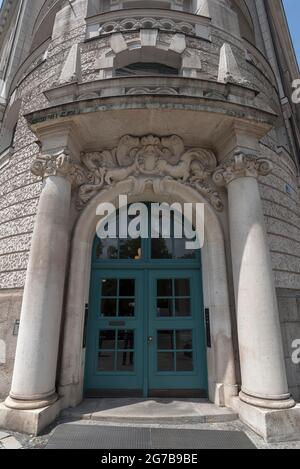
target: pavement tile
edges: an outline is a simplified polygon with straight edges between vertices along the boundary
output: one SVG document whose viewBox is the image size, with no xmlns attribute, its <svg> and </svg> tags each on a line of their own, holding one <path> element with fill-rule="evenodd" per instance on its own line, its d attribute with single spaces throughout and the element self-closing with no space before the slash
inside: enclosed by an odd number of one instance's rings
<svg viewBox="0 0 300 469">
<path fill-rule="evenodd" d="M 22 448 L 22 446 L 15 437 L 11 436 L 8 437 L 3 439 L 2 438 L 1 442 L 4 447 L 4 449 L 13 450 L 18 450 Z"/>
</svg>

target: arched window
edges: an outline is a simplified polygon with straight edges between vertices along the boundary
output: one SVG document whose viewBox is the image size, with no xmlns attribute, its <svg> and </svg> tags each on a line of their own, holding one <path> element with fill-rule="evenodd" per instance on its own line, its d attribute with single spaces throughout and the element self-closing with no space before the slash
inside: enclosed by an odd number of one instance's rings
<svg viewBox="0 0 300 469">
<path fill-rule="evenodd" d="M 250 13 L 245 3 L 243 2 L 232 2 L 232 9 L 234 10 L 238 17 L 239 25 L 242 38 L 245 39 L 254 45 L 255 45 L 255 31 L 253 21 Z"/>
<path fill-rule="evenodd" d="M 41 22 L 33 32 L 33 38 L 31 46 L 31 51 L 33 51 L 43 44 L 48 39 L 52 37 L 53 29 L 55 21 L 56 16 L 58 12 L 63 7 L 63 1 L 59 1 L 51 8 Z"/>
<path fill-rule="evenodd" d="M 153 63 L 149 62 L 149 63 L 138 62 L 138 63 L 129 64 L 128 66 L 120 68 L 115 71 L 116 76 L 146 76 L 151 75 L 149 76 L 158 75 L 178 75 L 179 72 L 178 69 L 171 67 L 161 63 Z"/>
<path fill-rule="evenodd" d="M 1 129 L 0 138 L 0 154 L 4 151 L 13 146 L 17 125 L 18 120 L 21 107 L 21 99 L 17 99 L 11 103 L 11 104 L 8 108 L 4 117 L 3 124 Z"/>
<path fill-rule="evenodd" d="M 129 52 L 127 51 L 122 52 L 116 56 L 114 66 L 114 76 L 133 76 L 166 75 L 179 75 L 181 68 L 181 56 L 175 52 L 169 51 L 166 56 L 165 51 L 160 50 L 153 47 L 144 47 Z"/>
</svg>

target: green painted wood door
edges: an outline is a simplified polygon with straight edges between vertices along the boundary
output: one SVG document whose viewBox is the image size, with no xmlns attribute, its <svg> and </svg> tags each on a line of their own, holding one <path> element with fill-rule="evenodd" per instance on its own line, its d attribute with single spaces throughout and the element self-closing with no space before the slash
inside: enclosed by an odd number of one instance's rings
<svg viewBox="0 0 300 469">
<path fill-rule="evenodd" d="M 180 397 L 207 396 L 207 374 L 201 267 L 201 251 L 186 252 L 182 240 L 125 240 L 102 241 L 97 238 L 94 243 L 88 321 L 86 337 L 86 355 L 85 388 L 86 396 L 159 396 Z"/>
<path fill-rule="evenodd" d="M 149 364 L 148 371 L 149 380 L 148 384 L 149 394 L 153 396 L 172 396 L 189 395 L 207 397 L 206 353 L 204 338 L 203 305 L 200 286 L 201 282 L 200 272 L 196 270 L 180 270 L 176 272 L 172 270 L 154 270 L 149 272 L 150 309 L 148 319 L 149 326 L 148 349 Z"/>
</svg>

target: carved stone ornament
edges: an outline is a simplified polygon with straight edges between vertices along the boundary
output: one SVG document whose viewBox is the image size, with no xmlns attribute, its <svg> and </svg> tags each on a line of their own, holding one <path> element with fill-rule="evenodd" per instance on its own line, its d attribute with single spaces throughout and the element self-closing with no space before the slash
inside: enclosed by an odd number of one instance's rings
<svg viewBox="0 0 300 469">
<path fill-rule="evenodd" d="M 150 185 L 155 192 L 159 186 L 162 191 L 163 180 L 170 179 L 193 187 L 209 201 L 218 212 L 224 208 L 221 198 L 212 181 L 212 175 L 216 168 L 217 162 L 215 155 L 211 150 L 197 148 L 185 149 L 182 139 L 176 135 L 165 137 L 160 137 L 152 135 L 137 137 L 126 135 L 120 139 L 118 146 L 111 150 L 104 150 L 100 152 L 86 153 L 81 155 L 82 164 L 86 174 L 86 181 L 79 189 L 79 199 L 82 206 L 90 200 L 101 190 L 122 181 L 129 179 L 134 183 L 134 193 L 144 193 Z"/>
<path fill-rule="evenodd" d="M 44 179 L 51 176 L 58 176 L 67 178 L 73 185 L 79 185 L 84 183 L 86 179 L 85 174 L 81 166 L 73 161 L 70 153 L 67 149 L 63 149 L 55 154 L 41 154 L 36 158 L 31 167 L 31 171 L 35 176 L 40 177 Z"/>
<path fill-rule="evenodd" d="M 257 178 L 260 176 L 266 176 L 271 173 L 273 169 L 273 165 L 269 160 L 255 156 L 251 155 L 247 155 L 241 152 L 236 152 L 233 156 L 226 161 L 216 171 L 213 176 L 214 183 L 218 186 L 224 186 L 229 184 L 236 179 L 244 177 L 252 177 Z"/>
</svg>

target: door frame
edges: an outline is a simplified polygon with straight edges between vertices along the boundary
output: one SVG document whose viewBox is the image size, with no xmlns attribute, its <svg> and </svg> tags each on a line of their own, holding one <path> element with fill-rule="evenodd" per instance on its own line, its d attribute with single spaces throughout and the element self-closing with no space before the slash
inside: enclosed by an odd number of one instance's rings
<svg viewBox="0 0 300 469">
<path fill-rule="evenodd" d="M 96 383 L 97 376 L 107 378 L 107 384 L 113 382 L 115 377 L 126 376 L 115 371 L 114 375 L 106 373 L 95 373 L 96 343 L 91 342 L 96 340 L 93 336 L 94 327 L 102 322 L 95 317 L 97 304 L 100 299 L 99 282 L 102 278 L 137 278 L 141 274 L 141 281 L 145 286 L 146 293 L 142 298 L 138 292 L 137 302 L 143 316 L 135 319 L 142 326 L 144 346 L 141 343 L 141 352 L 143 363 L 142 385 L 143 397 L 148 397 L 151 390 L 149 384 L 151 380 L 149 374 L 152 367 L 150 363 L 151 354 L 146 340 L 150 335 L 150 325 L 154 309 L 154 286 L 152 282 L 153 278 L 177 278 L 189 276 L 193 281 L 191 287 L 197 297 L 192 297 L 193 329 L 195 356 L 195 365 L 197 362 L 197 370 L 192 374 L 196 377 L 199 372 L 199 387 L 198 391 L 192 385 L 188 396 L 184 396 L 184 387 L 180 397 L 208 397 L 207 368 L 207 360 L 205 342 L 205 331 L 202 274 L 202 258 L 200 250 L 195 250 L 195 259 L 151 259 L 151 239 L 142 239 L 141 244 L 143 256 L 140 260 L 116 259 L 97 259 L 97 245 L 99 241 L 96 235 L 93 243 L 89 303 L 90 307 L 87 325 L 84 388 L 88 396 L 104 395 L 107 388 L 107 397 L 111 391 L 111 397 L 117 395 L 118 389 L 122 389 L 128 396 L 137 395 L 131 392 L 131 386 L 121 388 L 117 386 L 114 390 L 108 386 L 100 386 L 97 390 L 90 386 L 92 374 Z M 178 393 L 182 387 L 169 388 L 170 397 L 174 397 L 177 389 Z M 157 385 L 156 392 L 167 395 L 166 388 L 160 388 Z M 199 283 L 199 289 L 197 290 L 195 284 L 195 272 Z M 202 362 L 204 372 L 200 378 L 200 367 Z M 109 325 L 103 326 L 105 330 L 110 329 Z M 135 365 L 140 368 L 140 360 Z M 127 318 L 129 324 L 133 321 Z M 175 375 L 173 381 L 177 381 Z M 204 386 L 200 388 L 200 382 Z M 138 375 L 136 381 L 139 381 Z"/>
<path fill-rule="evenodd" d="M 155 190 L 149 187 L 142 195 L 139 191 L 138 187 L 128 180 L 119 183 L 105 191 L 101 192 L 95 196 L 85 208 L 75 225 L 72 236 L 70 256 L 70 261 L 61 345 L 61 355 L 58 379 L 58 389 L 62 398 L 61 407 L 65 408 L 78 405 L 83 398 L 84 367 L 86 350 L 83 346 L 83 339 L 85 324 L 85 311 L 89 301 L 91 266 L 92 250 L 96 227 L 99 219 L 96 215 L 99 204 L 108 203 L 116 204 L 120 195 L 127 195 L 129 203 L 141 201 L 179 203 L 205 203 L 205 242 L 202 250 L 203 260 L 202 267 L 204 291 L 204 306 L 210 310 L 212 348 L 207 350 L 209 393 L 209 400 L 219 406 L 230 406 L 233 397 L 238 396 L 238 388 L 236 376 L 236 364 L 232 336 L 232 323 L 230 305 L 224 232 L 226 228 L 221 221 L 223 217 L 216 213 L 213 207 L 193 188 L 172 180 L 164 180 L 162 184 L 156 185 Z"/>
</svg>

